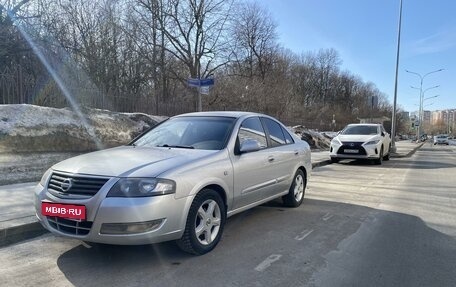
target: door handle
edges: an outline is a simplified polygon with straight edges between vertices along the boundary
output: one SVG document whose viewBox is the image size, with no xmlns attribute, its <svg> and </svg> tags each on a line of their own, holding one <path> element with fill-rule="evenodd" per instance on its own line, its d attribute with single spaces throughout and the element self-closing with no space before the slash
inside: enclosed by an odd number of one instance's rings
<svg viewBox="0 0 456 287">
<path fill-rule="evenodd" d="M 294 152 L 294 155 L 298 155 L 299 153 L 298 149 L 297 151 L 296 149 Z"/>
<path fill-rule="evenodd" d="M 269 156 L 268 159 L 269 162 L 272 162 L 276 159 L 272 156 Z"/>
</svg>

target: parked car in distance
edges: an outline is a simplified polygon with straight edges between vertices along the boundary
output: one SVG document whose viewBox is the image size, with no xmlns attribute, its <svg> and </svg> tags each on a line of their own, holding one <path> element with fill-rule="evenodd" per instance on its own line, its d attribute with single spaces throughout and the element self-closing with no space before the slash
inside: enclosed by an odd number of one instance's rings
<svg viewBox="0 0 456 287">
<path fill-rule="evenodd" d="M 45 173 L 35 189 L 35 202 L 36 214 L 43 226 L 54 234 L 97 243 L 128 245 L 145 244 L 175 240 L 184 251 L 195 254 L 206 254 L 218 244 L 223 232 L 226 218 L 276 198 L 282 198 L 284 205 L 297 208 L 303 201 L 305 190 L 311 171 L 310 147 L 274 118 L 261 114 L 241 112 L 204 112 L 180 115 L 170 118 L 142 135 L 128 145 L 81 155 L 56 164 Z"/>
<path fill-rule="evenodd" d="M 433 143 L 434 145 L 441 144 L 449 145 L 449 139 L 448 135 L 442 134 L 434 136 Z"/>
<path fill-rule="evenodd" d="M 391 143 L 391 139 L 389 135 L 381 124 L 349 124 L 331 141 L 330 150 L 330 155 L 332 162 L 337 162 L 342 159 L 370 159 L 374 160 L 376 164 L 381 164 L 383 160 L 389 160 Z"/>
</svg>

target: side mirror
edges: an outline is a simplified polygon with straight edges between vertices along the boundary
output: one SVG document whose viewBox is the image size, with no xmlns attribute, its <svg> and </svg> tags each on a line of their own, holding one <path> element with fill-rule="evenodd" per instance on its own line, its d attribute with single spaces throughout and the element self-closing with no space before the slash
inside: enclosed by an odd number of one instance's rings
<svg viewBox="0 0 456 287">
<path fill-rule="evenodd" d="M 247 139 L 241 144 L 240 149 L 240 153 L 245 153 L 257 151 L 261 149 L 261 145 L 260 144 L 257 140 L 251 139 Z"/>
<path fill-rule="evenodd" d="M 383 138 L 385 135 L 385 134 L 382 130 L 381 135 Z"/>
</svg>

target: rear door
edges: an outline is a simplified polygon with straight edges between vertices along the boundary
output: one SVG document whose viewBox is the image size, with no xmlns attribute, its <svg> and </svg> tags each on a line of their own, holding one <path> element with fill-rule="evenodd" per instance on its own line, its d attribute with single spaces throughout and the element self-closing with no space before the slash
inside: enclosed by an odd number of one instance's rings
<svg viewBox="0 0 456 287">
<path fill-rule="evenodd" d="M 272 172 L 270 176 L 275 178 L 276 183 L 273 189 L 271 189 L 271 196 L 288 190 L 291 184 L 292 177 L 294 176 L 295 170 L 294 170 L 299 160 L 299 152 L 295 146 L 292 138 L 286 130 L 276 121 L 270 118 L 262 117 L 261 119 L 266 129 L 271 154 L 270 155 L 273 159 L 271 172 Z"/>
</svg>

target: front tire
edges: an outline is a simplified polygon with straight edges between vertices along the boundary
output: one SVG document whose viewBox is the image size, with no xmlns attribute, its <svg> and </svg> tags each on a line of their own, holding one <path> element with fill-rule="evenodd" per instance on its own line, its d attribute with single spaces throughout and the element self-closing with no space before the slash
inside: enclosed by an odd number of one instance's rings
<svg viewBox="0 0 456 287">
<path fill-rule="evenodd" d="M 339 161 L 339 159 L 337 158 L 331 158 L 331 162 L 334 163 L 338 163 Z"/>
<path fill-rule="evenodd" d="M 383 160 L 386 161 L 390 160 L 391 145 L 390 144 L 388 151 L 388 153 L 387 154 L 383 156 Z"/>
<path fill-rule="evenodd" d="M 283 202 L 285 206 L 290 207 L 298 207 L 302 204 L 304 197 L 306 185 L 306 179 L 304 174 L 302 170 L 298 169 L 296 172 L 289 190 L 288 194 L 282 197 Z"/>
<path fill-rule="evenodd" d="M 188 214 L 184 233 L 181 239 L 177 240 L 177 245 L 185 252 L 197 255 L 202 255 L 211 251 L 218 243 L 222 235 L 226 219 L 226 210 L 225 205 L 220 195 L 215 191 L 211 189 L 204 189 L 196 195 L 193 201 Z"/>
<path fill-rule="evenodd" d="M 382 164 L 383 156 L 383 146 L 382 146 L 380 151 L 379 158 L 374 160 L 374 163 L 378 165 L 381 165 Z"/>
</svg>

